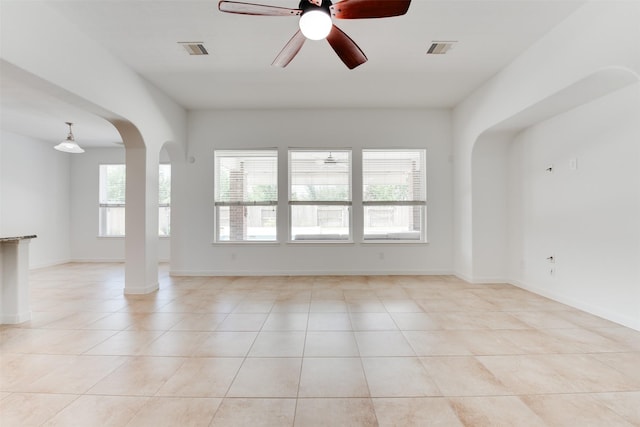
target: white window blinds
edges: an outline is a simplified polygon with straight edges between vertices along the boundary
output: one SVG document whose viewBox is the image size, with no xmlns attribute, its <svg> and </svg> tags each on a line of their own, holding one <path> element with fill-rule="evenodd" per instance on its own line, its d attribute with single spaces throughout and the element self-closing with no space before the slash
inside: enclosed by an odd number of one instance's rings
<svg viewBox="0 0 640 427">
<path fill-rule="evenodd" d="M 290 232 L 291 239 L 295 241 L 349 241 L 351 237 L 351 207 L 352 199 L 351 176 L 351 151 L 347 150 L 326 151 L 322 150 L 290 150 L 289 155 L 289 178 Z"/>
<path fill-rule="evenodd" d="M 214 163 L 215 173 L 214 192 L 216 219 L 216 240 L 222 242 L 229 241 L 233 242 L 246 241 L 275 241 L 277 237 L 276 227 L 277 223 L 278 175 L 278 165 L 277 150 L 215 150 L 214 155 Z"/>
<path fill-rule="evenodd" d="M 351 153 L 347 151 L 290 151 L 290 204 L 314 202 L 343 204 L 351 202 Z"/>
<path fill-rule="evenodd" d="M 223 150 L 215 152 L 215 168 L 216 172 L 215 189 L 215 201 L 217 206 L 246 205 L 272 205 L 277 204 L 277 150 Z"/>
<path fill-rule="evenodd" d="M 111 237 L 112 236 L 125 236 L 125 201 L 126 179 L 126 168 L 124 164 L 101 164 L 99 167 L 99 236 Z"/>
<path fill-rule="evenodd" d="M 426 211 L 426 150 L 363 150 L 363 192 L 364 236 L 365 240 L 413 240 L 424 241 L 425 237 Z"/>
<path fill-rule="evenodd" d="M 121 237 L 125 235 L 125 213 L 126 205 L 125 201 L 126 185 L 126 166 L 122 164 L 100 164 L 99 169 L 99 236 L 106 237 Z M 159 164 L 159 171 L 159 237 L 166 237 L 170 236 L 171 186 L 171 164 Z"/>
</svg>

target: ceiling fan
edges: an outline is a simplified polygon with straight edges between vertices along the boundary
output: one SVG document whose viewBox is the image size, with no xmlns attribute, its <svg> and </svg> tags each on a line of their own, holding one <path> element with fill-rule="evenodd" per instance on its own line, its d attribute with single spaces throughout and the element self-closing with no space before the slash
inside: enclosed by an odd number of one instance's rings
<svg viewBox="0 0 640 427">
<path fill-rule="evenodd" d="M 233 1 L 221 0 L 218 6 L 219 10 L 223 12 L 248 15 L 269 16 L 300 16 L 300 28 L 289 41 L 275 59 L 271 65 L 282 67 L 286 67 L 299 52 L 307 38 L 315 40 L 327 39 L 332 48 L 349 69 L 353 69 L 367 61 L 367 57 L 355 42 L 332 22 L 332 18 L 343 19 L 359 19 L 392 17 L 406 14 L 412 0 L 336 0 L 335 4 L 330 0 L 301 0 L 297 9 Z"/>
</svg>

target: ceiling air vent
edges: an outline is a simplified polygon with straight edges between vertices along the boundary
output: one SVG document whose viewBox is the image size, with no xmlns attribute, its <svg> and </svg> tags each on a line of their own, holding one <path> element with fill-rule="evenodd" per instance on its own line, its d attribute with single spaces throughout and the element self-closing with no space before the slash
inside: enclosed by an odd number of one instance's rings
<svg viewBox="0 0 640 427">
<path fill-rule="evenodd" d="M 178 44 L 182 45 L 187 52 L 191 55 L 208 55 L 208 52 L 202 42 L 178 42 Z"/>
<path fill-rule="evenodd" d="M 445 54 L 451 49 L 452 49 L 457 42 L 455 41 L 433 41 L 427 52 L 428 55 L 432 55 Z"/>
</svg>

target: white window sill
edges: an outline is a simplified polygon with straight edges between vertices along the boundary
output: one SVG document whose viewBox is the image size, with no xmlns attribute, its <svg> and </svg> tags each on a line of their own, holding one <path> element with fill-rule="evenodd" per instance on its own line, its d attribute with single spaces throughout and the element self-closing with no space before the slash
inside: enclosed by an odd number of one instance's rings
<svg viewBox="0 0 640 427">
<path fill-rule="evenodd" d="M 280 246 L 280 242 L 276 241 L 213 241 L 210 245 L 219 246 L 231 246 L 235 245 L 240 246 L 254 245 L 259 246 Z"/>
<path fill-rule="evenodd" d="M 385 245 L 389 244 L 394 245 L 398 244 L 417 245 L 426 245 L 430 243 L 428 241 L 414 240 L 404 240 L 396 239 L 378 240 L 368 239 L 363 241 L 360 243 L 367 244 L 372 244 Z"/>
<path fill-rule="evenodd" d="M 124 239 L 127 237 L 125 236 L 106 236 L 98 235 L 97 238 L 100 239 Z M 160 240 L 161 239 L 165 240 L 171 238 L 171 236 L 158 236 Z"/>
</svg>

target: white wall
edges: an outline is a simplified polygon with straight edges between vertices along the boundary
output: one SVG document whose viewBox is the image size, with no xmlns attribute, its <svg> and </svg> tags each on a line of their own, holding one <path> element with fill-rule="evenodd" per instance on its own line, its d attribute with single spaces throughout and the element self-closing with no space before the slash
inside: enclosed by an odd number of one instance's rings
<svg viewBox="0 0 640 427">
<path fill-rule="evenodd" d="M 475 144 L 479 142 L 480 135 L 506 120 L 536 105 L 544 102 L 555 94 L 595 73 L 611 67 L 618 67 L 630 74 L 640 75 L 640 1 L 590 1 L 542 38 L 455 108 L 453 112 L 454 171 L 454 261 L 456 274 L 474 282 L 477 275 L 474 269 L 483 263 L 476 261 L 477 250 L 485 250 L 472 242 L 476 235 L 474 222 L 476 218 L 472 185 L 472 158 Z M 574 94 L 577 101 L 573 106 L 585 101 L 580 93 Z M 558 109 L 559 103 L 548 107 Z M 563 105 L 571 107 L 570 102 Z"/>
<path fill-rule="evenodd" d="M 474 148 L 472 168 L 472 188 L 474 213 L 473 234 L 473 261 L 474 283 L 492 283 L 508 281 L 506 259 L 508 255 L 507 246 L 508 241 L 507 220 L 507 189 L 509 180 L 507 173 L 508 148 L 513 135 L 509 132 L 484 134 Z"/>
<path fill-rule="evenodd" d="M 452 230 L 450 114 L 448 110 L 266 110 L 262 111 L 198 111 L 189 113 L 189 131 L 188 156 L 193 156 L 195 163 L 185 165 L 182 174 L 177 167 L 173 171 L 173 232 L 171 271 L 175 274 L 369 274 L 451 273 L 452 269 L 452 255 L 451 238 Z M 331 148 L 352 148 L 354 155 L 354 185 L 360 182 L 357 169 L 359 150 L 363 148 L 427 148 L 428 232 L 429 244 L 305 244 L 281 242 L 277 244 L 212 244 L 214 236 L 213 197 L 213 155 L 215 149 L 276 147 L 280 150 L 280 161 L 285 167 L 288 147 Z M 279 193 L 286 199 L 287 168 L 282 166 Z M 286 215 L 286 205 L 281 203 L 279 215 Z M 358 207 L 354 202 L 355 213 Z"/>
<path fill-rule="evenodd" d="M 70 196 L 69 155 L 54 150 L 52 145 L 42 141 L 0 130 L 0 236 L 15 236 L 36 234 L 37 238 L 31 240 L 29 250 L 29 268 L 37 268 L 69 261 L 70 257 L 70 215 L 69 204 Z"/>
<path fill-rule="evenodd" d="M 159 252 L 157 246 L 157 156 L 164 144 L 175 145 L 174 151 L 182 151 L 186 142 L 186 111 L 166 95 L 127 66 L 115 56 L 83 33 L 64 16 L 44 2 L 22 2 L 3 2 L 0 17 L 2 32 L 0 54 L 3 60 L 24 71 L 27 80 L 40 79 L 41 89 L 69 103 L 85 109 L 111 122 L 119 131 L 128 150 L 127 159 L 129 166 L 127 222 L 130 230 L 126 239 L 125 293 L 147 293 L 157 289 Z"/>
<path fill-rule="evenodd" d="M 636 84 L 529 128 L 514 139 L 509 151 L 509 273 L 514 283 L 626 325 L 640 329 L 640 123 L 640 84 Z M 556 263 L 550 264 L 545 258 L 554 255 Z M 553 164 L 553 174 L 544 170 Z M 575 160 L 578 169 L 571 169 Z"/>
<path fill-rule="evenodd" d="M 124 148 L 115 147 L 113 148 L 86 148 L 85 154 L 73 156 L 71 160 L 71 219 L 73 225 L 70 232 L 71 240 L 71 259 L 75 261 L 125 261 L 125 239 L 121 237 L 98 237 L 98 226 L 99 168 L 99 164 L 125 164 L 125 152 Z M 158 248 L 159 260 L 164 261 L 169 260 L 169 238 L 159 239 Z M 167 161 L 166 156 L 163 156 L 162 161 Z"/>
</svg>

